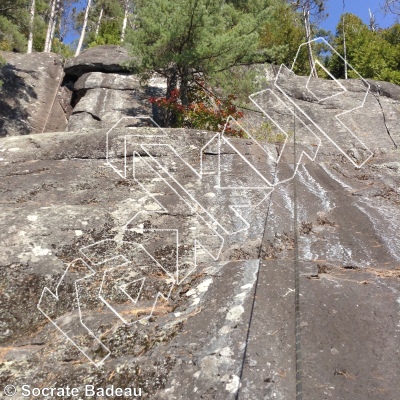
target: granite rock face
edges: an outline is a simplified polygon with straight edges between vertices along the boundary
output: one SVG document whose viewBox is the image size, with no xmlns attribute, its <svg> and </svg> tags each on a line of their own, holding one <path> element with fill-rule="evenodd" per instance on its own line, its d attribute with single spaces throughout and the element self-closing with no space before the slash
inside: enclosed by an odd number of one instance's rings
<svg viewBox="0 0 400 400">
<path fill-rule="evenodd" d="M 61 87 L 70 97 L 68 131 L 0 138 L 0 390 L 13 384 L 20 396 L 22 386 L 77 388 L 80 398 L 119 398 L 117 393 L 102 395 L 101 388 L 141 389 L 142 397 L 152 399 L 295 399 L 300 379 L 303 399 L 364 400 L 370 398 L 397 399 L 400 388 L 400 149 L 400 88 L 391 84 L 353 80 L 333 82 L 284 74 L 252 98 L 259 112 L 248 112 L 240 125 L 247 132 L 243 140 L 219 132 L 179 129 L 157 129 L 152 121 L 148 96 L 165 93 L 165 82 L 158 77 L 143 88 L 137 77 L 112 64 L 117 58 L 104 68 L 100 49 L 69 62 Z M 23 96 L 35 96 L 21 83 Z M 97 393 L 84 393 L 92 385 Z"/>
<path fill-rule="evenodd" d="M 98 46 L 86 50 L 77 57 L 67 61 L 65 67 L 66 78 L 65 83 L 73 93 L 71 102 L 72 110 L 67 129 L 69 131 L 94 128 L 98 129 L 111 127 L 122 118 L 141 115 L 153 115 L 152 106 L 149 101 L 149 97 L 158 97 L 164 95 L 166 87 L 165 80 L 159 77 L 155 77 L 145 84 L 141 83 L 138 76 L 130 74 L 125 66 L 131 58 L 126 49 L 118 46 Z"/>
<path fill-rule="evenodd" d="M 131 60 L 130 59 L 128 52 L 125 48 L 119 46 L 108 45 L 98 46 L 84 50 L 80 55 L 68 60 L 65 65 L 65 74 L 78 78 L 84 74 L 90 72 L 122 73 L 126 72 L 127 68 L 123 65 Z"/>
<path fill-rule="evenodd" d="M 149 101 L 149 97 L 155 97 L 162 96 L 165 91 L 164 86 L 164 80 L 155 78 L 146 85 L 142 84 L 137 76 L 133 75 L 111 73 L 95 72 L 83 74 L 75 83 L 73 89 L 74 97 L 76 104 L 73 109 L 68 125 L 68 130 L 72 131 L 84 128 L 101 128 L 110 127 L 124 117 L 129 117 L 143 115 L 152 115 L 152 106 Z"/>
<path fill-rule="evenodd" d="M 314 162 L 304 157 L 298 165 L 296 177 L 276 186 L 272 193 L 266 182 L 277 168 L 265 151 L 280 143 L 260 145 L 252 139 L 219 138 L 213 132 L 154 129 L 149 122 L 132 118 L 107 135 L 108 129 L 38 135 L 1 139 L 0 144 L 1 241 L 4 247 L 0 257 L 1 329 L 0 385 L 14 384 L 18 390 L 27 383 L 35 387 L 54 386 L 54 381 L 67 383 L 84 394 L 85 386 L 141 388 L 143 398 L 164 399 L 286 399 L 295 397 L 296 371 L 294 269 L 298 262 L 300 285 L 302 384 L 303 398 L 317 400 L 324 398 L 363 400 L 369 396 L 395 399 L 398 393 L 400 307 L 399 188 L 399 151 L 391 146 L 386 131 L 378 132 L 372 158 L 361 168 L 356 167 L 325 137 Z M 288 141 L 280 163 L 280 180 L 293 176 L 293 146 Z M 298 258 L 293 232 L 294 192 L 298 203 Z"/>
<path fill-rule="evenodd" d="M 4 53 L 7 64 L 0 72 L 0 78 L 4 81 L 0 103 L 0 136 L 9 136 L 48 132 L 74 131 L 80 129 L 111 127 L 121 118 L 138 115 L 150 115 L 154 112 L 148 98 L 165 95 L 166 85 L 165 79 L 155 76 L 145 84 L 141 83 L 137 75 L 130 74 L 125 65 L 131 58 L 126 49 L 118 46 L 99 46 L 84 51 L 78 56 L 64 62 L 59 55 L 48 53 L 36 53 L 28 54 Z"/>
<path fill-rule="evenodd" d="M 41 133 L 47 131 L 64 131 L 67 125 L 67 119 L 66 112 L 63 108 L 63 104 L 60 100 L 60 88 L 63 78 L 63 69 L 62 60 L 59 55 L 51 53 L 41 53 L 23 54 L 3 52 L 4 57 L 8 63 L 0 71 L 0 77 L 3 82 L 1 90 L 0 109 L 0 136 L 9 136 L 34 133 Z"/>
<path fill-rule="evenodd" d="M 109 73 L 95 72 L 90 73 L 86 73 L 80 76 L 80 77 L 76 82 L 74 86 L 74 90 L 78 91 L 83 90 L 90 90 L 104 88 L 102 89 L 123 90 L 137 90 L 140 86 L 140 81 L 138 77 L 133 75 Z"/>
</svg>

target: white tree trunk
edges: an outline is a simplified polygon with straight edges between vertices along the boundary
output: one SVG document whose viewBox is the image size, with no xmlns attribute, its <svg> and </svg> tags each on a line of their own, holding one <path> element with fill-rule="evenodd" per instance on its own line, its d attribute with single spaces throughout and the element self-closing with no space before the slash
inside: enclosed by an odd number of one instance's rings
<svg viewBox="0 0 400 400">
<path fill-rule="evenodd" d="M 307 8 L 303 8 L 303 15 L 306 34 L 306 37 L 308 49 L 308 55 L 310 68 L 311 72 L 310 72 L 312 77 L 318 77 L 313 57 L 311 42 L 311 31 L 310 16 L 310 12 Z"/>
<path fill-rule="evenodd" d="M 52 0 L 51 5 L 51 9 L 49 21 L 47 29 L 46 37 L 45 41 L 44 52 L 50 52 L 51 35 L 52 31 L 53 23 L 55 17 L 56 1 L 57 0 Z"/>
<path fill-rule="evenodd" d="M 59 0 L 59 6 L 58 15 L 59 19 L 58 20 L 58 27 L 60 36 L 60 40 L 62 43 L 64 38 L 63 23 L 63 17 L 65 9 L 65 5 L 63 1 L 61 0 Z"/>
<path fill-rule="evenodd" d="M 51 28 L 49 44 L 48 45 L 48 52 L 51 52 L 52 50 L 52 46 L 55 30 L 57 22 L 57 16 L 59 9 L 59 4 L 61 0 L 55 0 L 55 6 L 56 4 L 55 10 L 55 14 L 54 14 Z"/>
<path fill-rule="evenodd" d="M 343 18 L 342 22 L 343 26 L 343 43 L 344 61 L 344 65 L 345 79 L 348 79 L 348 75 L 347 56 L 347 51 L 346 42 L 345 23 L 345 16 L 343 13 Z"/>
<path fill-rule="evenodd" d="M 88 1 L 85 13 L 84 20 L 80 37 L 76 51 L 75 56 L 75 57 L 79 55 L 82 47 L 84 38 L 85 36 L 86 28 L 88 20 L 89 13 L 91 5 L 91 0 L 88 0 Z"/>
<path fill-rule="evenodd" d="M 125 5 L 125 10 L 123 24 L 121 34 L 121 42 L 123 42 L 125 38 L 126 29 L 127 25 L 128 16 L 129 8 L 129 0 L 126 0 Z"/>
<path fill-rule="evenodd" d="M 98 36 L 100 27 L 103 14 L 104 9 L 102 8 L 99 16 L 96 28 L 95 35 L 96 39 Z"/>
<path fill-rule="evenodd" d="M 30 14 L 29 29 L 29 35 L 28 40 L 27 53 L 32 53 L 33 45 L 33 30 L 34 26 L 35 10 L 35 0 L 31 0 Z"/>
</svg>

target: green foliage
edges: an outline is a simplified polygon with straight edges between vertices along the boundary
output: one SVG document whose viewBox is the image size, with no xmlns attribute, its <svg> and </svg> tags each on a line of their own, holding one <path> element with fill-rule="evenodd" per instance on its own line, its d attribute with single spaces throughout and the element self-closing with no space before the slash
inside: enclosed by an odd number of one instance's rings
<svg viewBox="0 0 400 400">
<path fill-rule="evenodd" d="M 29 22 L 30 18 L 29 11 L 31 0 L 0 0 L 0 50 L 7 51 L 12 51 L 25 52 L 27 49 L 27 40 L 29 32 Z M 36 0 L 35 15 L 33 29 L 33 50 L 39 52 L 44 50 L 44 44 L 46 35 L 50 5 L 50 1 L 46 0 Z M 53 51 L 67 57 L 71 56 L 72 52 L 69 46 L 62 43 L 60 38 L 62 33 L 59 30 L 59 24 L 57 24 L 53 46 Z M 65 6 L 73 0 L 61 0 Z"/>
<path fill-rule="evenodd" d="M 262 31 L 260 37 L 260 46 L 263 50 L 266 56 L 265 61 L 274 64 L 283 64 L 291 68 L 294 60 L 297 56 L 294 72 L 300 75 L 309 75 L 310 70 L 308 50 L 307 46 L 303 46 L 298 53 L 300 45 L 307 42 L 304 25 L 304 19 L 300 12 L 297 12 L 292 3 L 288 4 L 286 2 L 276 1 L 268 14 L 268 18 L 263 25 Z M 317 37 L 322 37 L 329 38 L 330 33 L 322 29 L 318 29 L 317 24 L 311 23 L 311 28 L 312 38 Z M 322 62 L 324 62 L 324 57 L 323 55 L 326 50 L 323 45 L 312 44 L 313 55 Z M 315 12 L 323 12 L 324 2 L 315 2 Z"/>
<path fill-rule="evenodd" d="M 20 29 L 17 24 L 14 23 L 5 17 L 0 15 L 0 50 L 5 51 L 11 51 L 16 50 L 22 52 L 26 50 L 27 41 L 25 36 L 20 32 Z"/>
<path fill-rule="evenodd" d="M 210 77 L 209 83 L 212 87 L 217 88 L 222 97 L 227 97 L 234 92 L 236 96 L 235 103 L 242 106 L 248 105 L 249 101 L 248 96 L 255 92 L 264 88 L 264 85 L 260 85 L 258 81 L 260 76 L 263 76 L 264 72 L 262 67 L 258 68 L 255 66 L 236 66 L 238 67 L 233 67 L 228 70 L 217 73 Z M 266 84 L 266 81 L 262 82 Z"/>
<path fill-rule="evenodd" d="M 344 55 L 344 44 L 342 26 L 342 18 L 345 18 L 345 30 L 347 61 L 359 74 L 365 78 L 387 81 L 400 84 L 400 63 L 399 28 L 398 23 L 386 30 L 373 31 L 356 16 L 352 14 L 346 14 L 341 17 L 341 22 L 338 24 L 336 36 L 333 43 L 339 54 Z M 344 66 L 343 62 L 337 55 L 333 55 L 328 65 L 329 69 L 333 72 L 334 76 L 340 78 L 344 78 Z M 349 78 L 358 78 L 357 74 L 349 69 Z"/>
<path fill-rule="evenodd" d="M 88 31 L 84 46 L 91 47 L 99 45 L 117 45 L 121 44 L 121 37 L 124 14 L 125 0 L 110 1 L 106 0 L 96 0 L 93 4 L 89 17 L 88 26 Z M 77 28 L 83 19 L 83 11 L 77 18 Z"/>
<path fill-rule="evenodd" d="M 269 143 L 278 144 L 286 143 L 285 142 L 287 138 L 293 136 L 293 132 L 289 132 L 285 134 L 277 129 L 273 124 L 268 121 L 265 121 L 256 129 L 251 130 L 252 137 L 258 141 L 265 141 Z"/>
<path fill-rule="evenodd" d="M 47 29 L 47 24 L 41 14 L 38 13 L 43 9 L 40 6 L 37 10 L 35 17 L 34 24 L 33 45 L 33 49 L 36 51 L 40 52 L 44 50 L 44 47 Z M 46 12 L 47 8 L 44 8 L 43 12 Z"/>
<path fill-rule="evenodd" d="M 283 64 L 291 66 L 296 55 L 298 48 L 305 40 L 304 30 L 300 16 L 292 7 L 282 2 L 279 2 L 273 6 L 263 27 L 260 38 L 260 46 L 265 49 L 265 53 L 267 56 L 266 61 L 275 64 Z M 307 56 L 303 57 L 299 61 L 299 65 L 305 65 L 308 61 Z"/>
<path fill-rule="evenodd" d="M 58 38 L 53 38 L 52 52 L 54 52 L 61 55 L 64 59 L 70 58 L 74 56 L 74 52 L 70 46 L 66 45 L 59 40 Z"/>
<path fill-rule="evenodd" d="M 400 23 L 395 23 L 393 26 L 386 29 L 381 32 L 384 39 L 391 44 L 391 45 L 396 46 L 400 45 Z"/>
<path fill-rule="evenodd" d="M 15 50 L 21 52 L 26 50 L 27 41 L 26 37 L 28 16 L 27 8 L 29 0 L 2 0 L 0 3 L 0 50 L 7 51 L 11 51 Z"/>
<path fill-rule="evenodd" d="M 205 78 L 241 63 L 250 62 L 257 53 L 259 18 L 265 17 L 262 11 L 255 16 L 253 12 L 246 12 L 236 8 L 230 3 L 220 0 L 156 0 L 152 1 L 138 0 L 136 4 L 137 18 L 137 30 L 133 31 L 130 40 L 134 50 L 134 54 L 140 56 L 142 71 L 156 71 L 168 77 L 169 92 L 175 88 L 176 82 L 180 83 L 180 94 L 183 104 L 187 103 L 187 89 L 188 83 L 192 82 L 196 74 L 200 74 Z"/>
<path fill-rule="evenodd" d="M 101 23 L 98 36 L 97 37 L 93 31 L 88 39 L 88 47 L 93 47 L 99 45 L 118 45 L 122 43 L 120 39 L 121 35 L 121 24 L 123 24 L 118 21 L 112 20 L 105 23 Z"/>
</svg>

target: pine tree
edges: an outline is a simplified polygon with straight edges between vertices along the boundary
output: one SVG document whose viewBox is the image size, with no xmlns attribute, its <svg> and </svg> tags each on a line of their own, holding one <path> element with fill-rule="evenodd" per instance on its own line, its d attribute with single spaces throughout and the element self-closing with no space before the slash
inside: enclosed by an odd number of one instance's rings
<svg viewBox="0 0 400 400">
<path fill-rule="evenodd" d="M 144 71 L 155 71 L 167 77 L 167 97 L 171 95 L 172 91 L 179 86 L 180 90 L 180 100 L 185 107 L 188 103 L 188 87 L 194 82 L 196 75 L 205 78 L 214 73 L 225 70 L 242 63 L 250 62 L 257 52 L 260 22 L 266 17 L 266 9 L 247 12 L 237 8 L 231 2 L 220 0 L 137 0 L 136 5 L 137 17 L 135 23 L 138 27 L 132 34 L 130 40 L 133 46 L 134 54 L 140 57 L 140 65 Z M 257 2 L 264 7 L 266 2 Z M 255 1 L 250 2 L 254 8 Z"/>
</svg>

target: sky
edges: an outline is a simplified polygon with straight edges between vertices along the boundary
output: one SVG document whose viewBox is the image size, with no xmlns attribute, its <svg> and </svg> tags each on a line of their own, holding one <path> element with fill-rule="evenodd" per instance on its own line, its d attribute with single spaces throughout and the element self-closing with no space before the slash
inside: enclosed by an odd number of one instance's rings
<svg viewBox="0 0 400 400">
<path fill-rule="evenodd" d="M 344 0 L 345 12 L 353 13 L 363 20 L 364 23 L 369 24 L 369 8 L 375 16 L 377 24 L 381 28 L 386 28 L 395 22 L 395 18 L 393 15 L 389 14 L 385 17 L 382 7 L 384 0 Z M 336 27 L 339 21 L 340 16 L 343 12 L 343 0 L 327 0 L 327 12 L 329 15 L 327 19 L 320 24 L 324 29 L 329 30 L 335 33 Z"/>
</svg>

